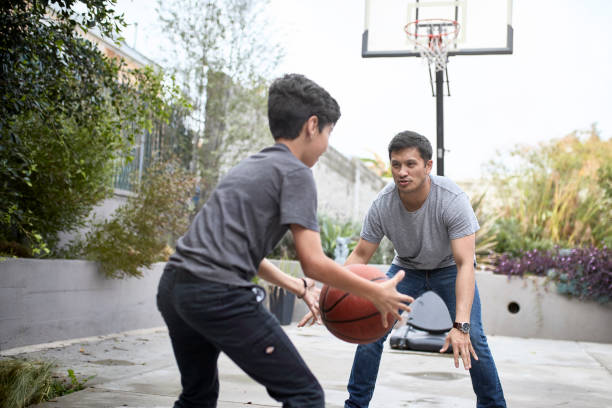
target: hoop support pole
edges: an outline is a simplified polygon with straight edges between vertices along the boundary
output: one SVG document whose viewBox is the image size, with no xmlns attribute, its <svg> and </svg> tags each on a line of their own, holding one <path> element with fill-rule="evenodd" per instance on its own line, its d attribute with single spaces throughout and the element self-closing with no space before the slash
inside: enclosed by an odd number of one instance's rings
<svg viewBox="0 0 612 408">
<path fill-rule="evenodd" d="M 437 135 L 437 175 L 442 176 L 444 175 L 444 131 L 443 108 L 444 87 L 443 78 L 444 71 L 436 71 L 436 113 Z"/>
</svg>

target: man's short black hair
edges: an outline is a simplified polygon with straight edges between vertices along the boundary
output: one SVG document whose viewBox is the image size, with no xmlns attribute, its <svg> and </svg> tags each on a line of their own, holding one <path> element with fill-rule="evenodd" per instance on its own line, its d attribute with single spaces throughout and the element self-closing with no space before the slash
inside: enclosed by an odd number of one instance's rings
<svg viewBox="0 0 612 408">
<path fill-rule="evenodd" d="M 269 89 L 268 106 L 268 116 L 270 130 L 275 140 L 281 138 L 293 140 L 298 137 L 305 122 L 313 115 L 318 117 L 319 132 L 328 124 L 335 124 L 340 116 L 340 108 L 335 99 L 324 89 L 301 74 L 287 74 L 274 80 Z"/>
<path fill-rule="evenodd" d="M 404 131 L 397 134 L 391 141 L 388 146 L 389 158 L 391 158 L 391 153 L 399 151 L 408 148 L 417 148 L 422 159 L 427 163 L 432 157 L 432 146 L 427 138 L 415 132 L 409 131 Z"/>
</svg>

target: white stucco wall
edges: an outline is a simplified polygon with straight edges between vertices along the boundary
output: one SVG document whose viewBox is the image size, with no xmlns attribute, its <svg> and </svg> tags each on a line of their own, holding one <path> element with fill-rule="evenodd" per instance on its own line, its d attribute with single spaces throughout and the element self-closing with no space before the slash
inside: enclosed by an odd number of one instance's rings
<svg viewBox="0 0 612 408">
<path fill-rule="evenodd" d="M 366 212 L 379 191 L 384 187 L 385 183 L 381 178 L 370 170 L 358 158 L 348 158 L 330 146 L 327 151 L 312 168 L 318 192 L 318 210 L 320 214 L 324 214 L 345 221 L 351 220 L 361 223 Z"/>
</svg>

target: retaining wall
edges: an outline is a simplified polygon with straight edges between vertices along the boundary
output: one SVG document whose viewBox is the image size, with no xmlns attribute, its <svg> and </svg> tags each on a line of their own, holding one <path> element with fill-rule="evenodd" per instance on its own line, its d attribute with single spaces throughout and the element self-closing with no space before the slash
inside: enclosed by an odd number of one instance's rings
<svg viewBox="0 0 612 408">
<path fill-rule="evenodd" d="M 139 279 L 107 279 L 99 272 L 95 263 L 76 260 L 47 260 L 11 259 L 0 262 L 0 350 L 34 344 L 114 333 L 130 330 L 162 326 L 164 323 L 156 307 L 155 297 L 158 283 L 163 267 L 162 263 L 157 264 L 150 270 L 144 270 L 144 277 Z"/>
<path fill-rule="evenodd" d="M 10 259 L 0 262 L 0 350 L 61 340 L 86 337 L 161 326 L 164 324 L 154 302 L 157 286 L 164 264 L 160 262 L 144 272 L 144 277 L 119 280 L 103 278 L 94 263 L 75 260 L 46 260 Z M 557 294 L 553 283 L 546 284 L 543 278 L 512 279 L 478 270 L 476 274 L 483 311 L 483 323 L 487 334 L 508 336 L 612 343 L 612 305 L 574 299 Z M 292 320 L 297 322 L 307 311 L 305 304 L 297 299 Z M 294 261 L 283 261 L 284 269 L 290 268 L 296 274 L 301 275 L 299 264 Z M 378 265 L 385 272 L 388 266 Z"/>
</svg>

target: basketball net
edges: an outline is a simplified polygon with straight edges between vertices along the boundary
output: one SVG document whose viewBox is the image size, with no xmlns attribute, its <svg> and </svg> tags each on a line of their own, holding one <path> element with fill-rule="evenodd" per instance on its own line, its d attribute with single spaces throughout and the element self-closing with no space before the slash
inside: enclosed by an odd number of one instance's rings
<svg viewBox="0 0 612 408">
<path fill-rule="evenodd" d="M 433 62 L 436 71 L 441 71 L 445 70 L 448 59 L 448 51 L 456 40 L 459 32 L 460 27 L 457 21 L 442 19 L 421 19 L 409 23 L 404 27 L 408 40 L 415 45 L 422 58 L 426 58 L 430 66 Z"/>
</svg>

